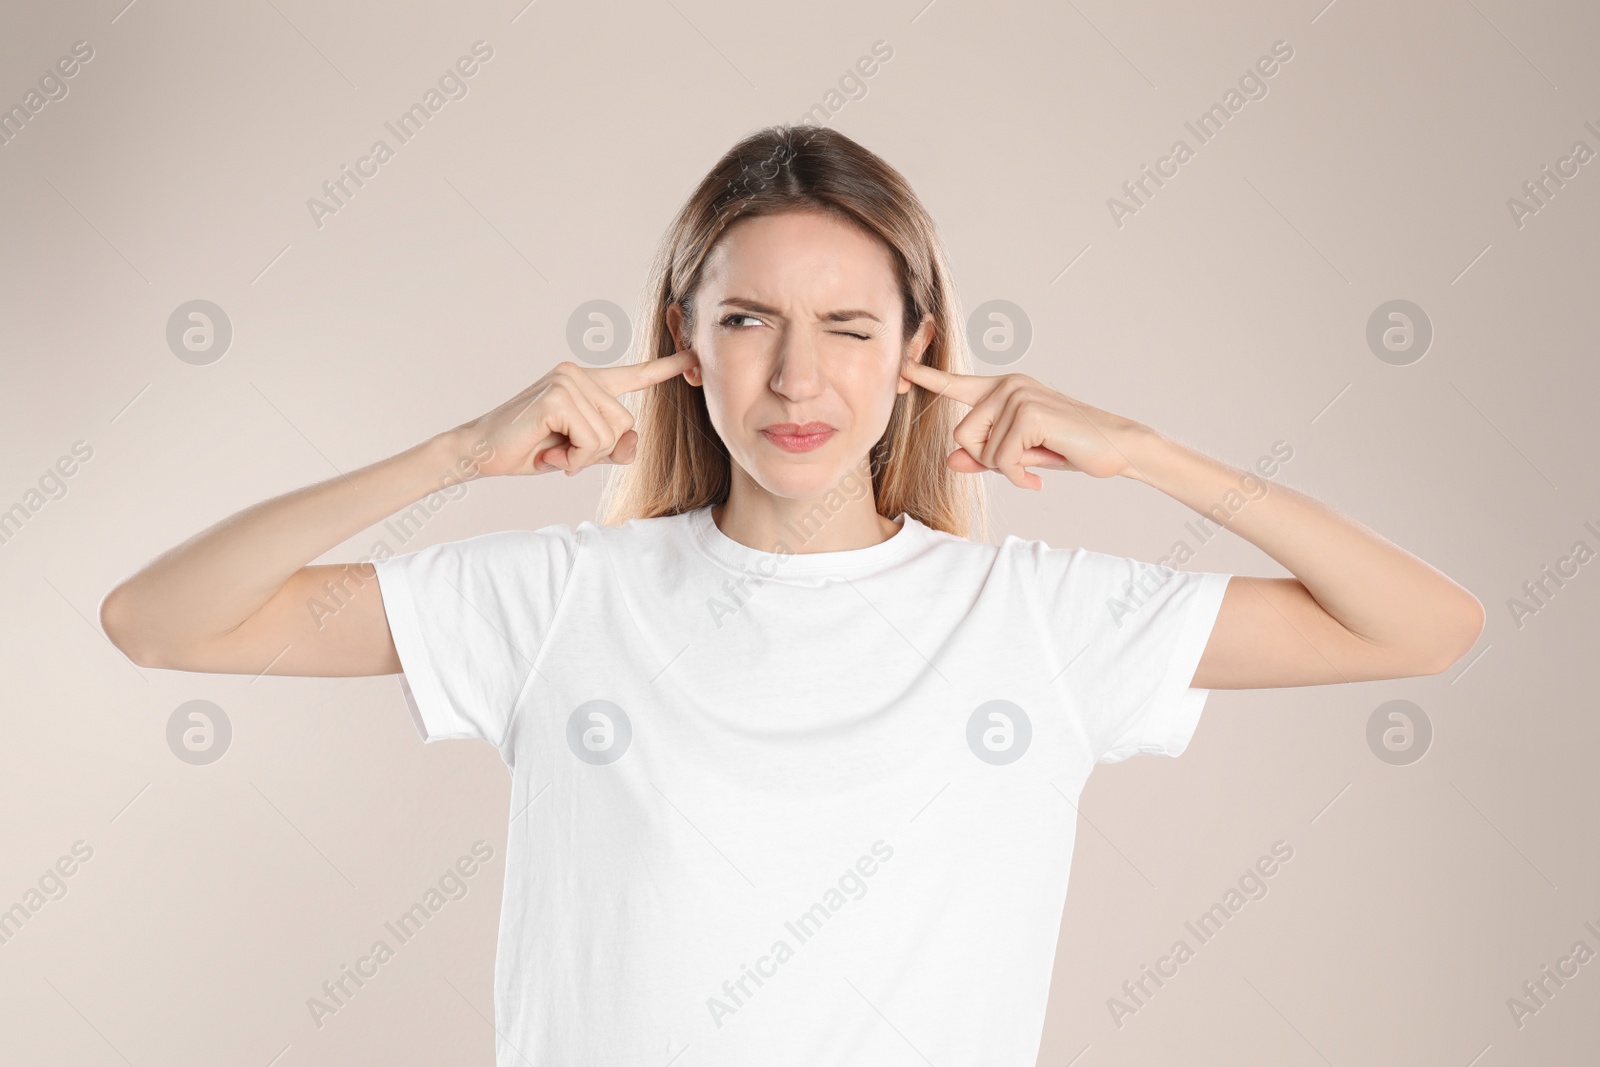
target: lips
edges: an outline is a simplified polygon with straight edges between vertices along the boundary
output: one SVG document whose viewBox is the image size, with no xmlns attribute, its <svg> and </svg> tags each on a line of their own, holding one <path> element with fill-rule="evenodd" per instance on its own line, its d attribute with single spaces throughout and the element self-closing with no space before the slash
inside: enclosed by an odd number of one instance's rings
<svg viewBox="0 0 1600 1067">
<path fill-rule="evenodd" d="M 804 424 L 787 423 L 773 424 L 763 429 L 765 433 L 787 436 L 806 436 L 826 432 L 832 429 L 831 425 L 821 422 L 814 421 Z"/>
<path fill-rule="evenodd" d="M 785 423 L 772 425 L 762 429 L 762 434 L 771 442 L 783 451 L 793 453 L 808 452 L 820 447 L 832 437 L 836 431 L 826 423 L 811 422 L 804 424 Z"/>
</svg>

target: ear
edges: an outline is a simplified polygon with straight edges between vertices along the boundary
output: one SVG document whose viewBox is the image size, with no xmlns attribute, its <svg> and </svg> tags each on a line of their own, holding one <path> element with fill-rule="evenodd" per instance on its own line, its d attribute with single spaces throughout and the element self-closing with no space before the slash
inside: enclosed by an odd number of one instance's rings
<svg viewBox="0 0 1600 1067">
<path fill-rule="evenodd" d="M 688 350 L 682 331 L 684 320 L 681 306 L 676 301 L 667 307 L 666 322 L 674 344 L 674 351 Z M 703 379 L 697 356 L 693 364 L 685 369 L 683 373 L 684 380 L 693 387 L 703 387 Z"/>
</svg>

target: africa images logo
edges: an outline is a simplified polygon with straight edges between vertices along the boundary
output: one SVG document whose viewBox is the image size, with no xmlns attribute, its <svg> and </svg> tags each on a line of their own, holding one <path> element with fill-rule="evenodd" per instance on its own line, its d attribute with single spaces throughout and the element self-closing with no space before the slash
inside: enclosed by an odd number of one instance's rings
<svg viewBox="0 0 1600 1067">
<path fill-rule="evenodd" d="M 870 846 L 871 855 L 863 854 L 822 893 L 820 898 L 797 916 L 783 924 L 786 933 L 794 938 L 794 945 L 785 937 L 776 938 L 767 952 L 756 959 L 754 968 L 741 962 L 738 977 L 723 982 L 720 997 L 713 995 L 707 998 L 706 1004 L 715 1025 L 720 1029 L 726 1017 L 736 1013 L 770 979 L 777 975 L 779 966 L 794 958 L 798 947 L 808 943 L 849 901 L 863 898 L 868 890 L 867 880 L 877 873 L 881 862 L 887 862 L 894 854 L 894 849 L 881 838 Z"/>
</svg>

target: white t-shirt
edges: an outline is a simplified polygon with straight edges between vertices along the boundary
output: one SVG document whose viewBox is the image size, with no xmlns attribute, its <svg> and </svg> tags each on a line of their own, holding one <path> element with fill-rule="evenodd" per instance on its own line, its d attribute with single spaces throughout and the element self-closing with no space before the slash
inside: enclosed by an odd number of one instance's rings
<svg viewBox="0 0 1600 1067">
<path fill-rule="evenodd" d="M 647 1067 L 830 1065 L 1032 1067 L 1037 1056 L 1074 841 L 1077 797 L 1093 765 L 1143 753 L 1181 754 L 1210 691 L 1187 688 L 1215 622 L 1229 574 L 1182 571 L 1078 548 L 1058 549 L 1010 535 L 998 546 L 943 533 L 902 514 L 899 532 L 873 547 L 820 553 L 760 552 L 721 533 L 707 508 L 611 527 L 590 523 L 491 533 L 374 561 L 403 671 L 401 689 L 424 740 L 478 738 L 496 745 L 513 778 L 495 982 L 496 1063 Z"/>
</svg>

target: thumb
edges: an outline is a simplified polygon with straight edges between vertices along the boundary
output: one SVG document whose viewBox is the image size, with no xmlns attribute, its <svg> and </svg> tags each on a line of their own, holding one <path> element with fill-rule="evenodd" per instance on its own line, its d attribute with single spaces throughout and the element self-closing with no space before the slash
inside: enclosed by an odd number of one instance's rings
<svg viewBox="0 0 1600 1067">
<path fill-rule="evenodd" d="M 614 463 L 630 463 L 635 457 L 638 439 L 636 431 L 629 429 L 618 439 L 618 443 L 603 461 Z"/>
<path fill-rule="evenodd" d="M 947 464 L 952 470 L 962 473 L 977 473 L 989 470 L 963 448 L 958 448 L 947 457 Z"/>
<path fill-rule="evenodd" d="M 1059 470 L 1078 470 L 1066 458 L 1052 450 L 1041 447 L 1030 447 L 1023 452 L 1021 463 L 1023 467 L 1040 467 Z M 958 448 L 947 457 L 947 465 L 953 470 L 963 473 L 977 473 L 990 470 L 963 448 Z"/>
</svg>

